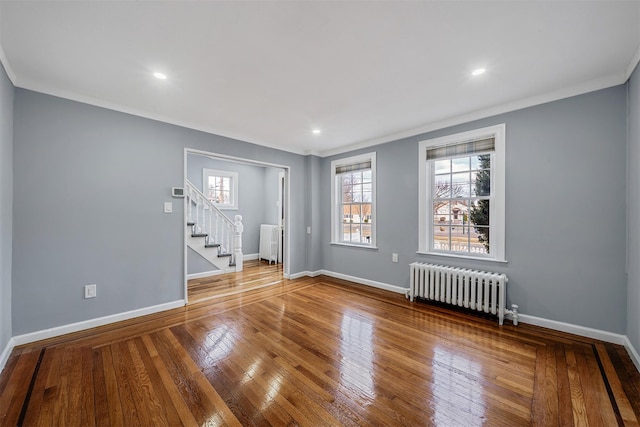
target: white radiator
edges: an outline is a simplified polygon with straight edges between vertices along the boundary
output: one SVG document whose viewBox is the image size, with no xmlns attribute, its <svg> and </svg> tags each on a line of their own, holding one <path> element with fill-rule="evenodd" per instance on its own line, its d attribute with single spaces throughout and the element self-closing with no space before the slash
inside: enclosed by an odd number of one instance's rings
<svg viewBox="0 0 640 427">
<path fill-rule="evenodd" d="M 269 263 L 273 262 L 277 264 L 278 258 L 279 226 L 267 224 L 261 224 L 260 232 L 260 236 L 259 259 L 266 259 Z"/>
<path fill-rule="evenodd" d="M 499 324 L 503 324 L 505 314 L 511 314 L 515 326 L 518 322 L 517 304 L 512 305 L 512 310 L 506 309 L 506 285 L 508 280 L 506 275 L 481 271 L 424 263 L 410 263 L 410 286 L 408 294 L 411 301 L 418 297 L 492 314 L 498 316 Z"/>
</svg>

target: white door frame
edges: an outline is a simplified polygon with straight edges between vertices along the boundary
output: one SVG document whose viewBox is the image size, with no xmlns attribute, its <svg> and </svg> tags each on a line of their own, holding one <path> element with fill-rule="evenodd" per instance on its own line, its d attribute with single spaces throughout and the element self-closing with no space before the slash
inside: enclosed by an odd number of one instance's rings
<svg viewBox="0 0 640 427">
<path fill-rule="evenodd" d="M 184 148 L 183 182 L 186 188 L 187 176 L 187 162 L 188 154 L 193 154 L 207 156 L 215 159 L 245 164 L 282 169 L 284 171 L 285 191 L 283 198 L 285 202 L 285 210 L 284 233 L 285 243 L 283 265 L 283 276 L 286 278 L 290 277 L 290 243 L 291 239 L 289 227 L 290 219 L 290 166 L 276 164 L 211 152 L 196 149 Z M 183 262 L 184 268 L 184 296 L 185 304 L 188 303 L 187 257 L 188 252 L 187 245 L 186 227 L 187 217 L 187 201 L 185 196 L 184 202 L 183 215 L 183 246 L 184 258 Z M 278 182 L 280 192 L 280 178 Z"/>
</svg>

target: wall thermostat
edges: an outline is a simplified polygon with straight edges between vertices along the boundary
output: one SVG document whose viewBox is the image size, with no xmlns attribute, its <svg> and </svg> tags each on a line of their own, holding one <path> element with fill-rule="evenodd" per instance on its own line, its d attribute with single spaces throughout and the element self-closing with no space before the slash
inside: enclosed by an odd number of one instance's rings
<svg viewBox="0 0 640 427">
<path fill-rule="evenodd" d="M 172 196 L 178 198 L 182 198 L 185 196 L 184 192 L 184 188 L 180 187 L 172 187 Z"/>
</svg>

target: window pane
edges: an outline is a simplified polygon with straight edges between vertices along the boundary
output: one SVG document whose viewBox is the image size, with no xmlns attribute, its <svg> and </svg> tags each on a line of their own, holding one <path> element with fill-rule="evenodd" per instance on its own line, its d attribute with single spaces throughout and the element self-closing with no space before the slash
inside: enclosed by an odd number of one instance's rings
<svg viewBox="0 0 640 427">
<path fill-rule="evenodd" d="M 350 222 L 351 214 L 351 206 L 349 205 L 343 205 L 343 222 L 346 223 Z"/>
<path fill-rule="evenodd" d="M 447 198 L 451 197 L 451 175 L 439 175 L 435 177 L 435 186 L 433 190 L 434 192 L 434 198 Z"/>
<path fill-rule="evenodd" d="M 361 232 L 361 243 L 366 243 L 370 244 L 371 242 L 371 228 L 372 226 L 367 224 L 363 224 L 360 228 Z"/>
<path fill-rule="evenodd" d="M 450 173 L 451 169 L 451 161 L 447 159 L 448 160 L 441 160 L 435 161 L 434 168 L 436 174 Z"/>
<path fill-rule="evenodd" d="M 358 202 L 362 201 L 362 184 L 355 184 L 353 187 L 353 200 L 354 202 Z"/>
<path fill-rule="evenodd" d="M 470 236 L 471 238 L 471 245 L 470 252 L 478 254 L 486 254 L 490 253 L 490 232 L 489 227 L 476 226 L 471 229 L 472 231 Z"/>
<path fill-rule="evenodd" d="M 468 172 L 465 172 L 461 173 L 456 173 L 452 174 L 452 182 L 453 184 L 460 183 L 466 183 L 470 182 L 470 176 Z"/>
<path fill-rule="evenodd" d="M 490 205 L 489 200 L 475 200 L 470 207 L 469 218 L 470 223 L 474 225 L 488 226 L 490 223 L 490 212 L 489 207 Z"/>
<path fill-rule="evenodd" d="M 220 204 L 230 204 L 230 195 L 229 191 L 222 191 L 224 192 L 220 192 L 218 199 Z"/>
<path fill-rule="evenodd" d="M 360 232 L 360 225 L 358 224 L 353 223 L 352 225 L 351 223 L 351 242 L 358 243 L 360 243 L 361 239 Z"/>
<path fill-rule="evenodd" d="M 371 215 L 372 211 L 372 207 L 371 204 L 362 204 L 360 210 L 361 208 L 361 222 L 366 223 L 370 222 Z"/>
<path fill-rule="evenodd" d="M 371 170 L 366 170 L 362 172 L 362 182 L 371 182 L 372 180 L 372 174 Z"/>
<path fill-rule="evenodd" d="M 468 157 L 461 157 L 463 158 L 458 158 L 452 159 L 452 171 L 455 172 L 465 171 L 469 170 L 470 164 L 470 158 Z"/>
<path fill-rule="evenodd" d="M 450 202 L 442 201 L 434 201 L 433 205 L 434 225 L 444 225 L 449 223 L 450 219 Z"/>
<path fill-rule="evenodd" d="M 450 250 L 449 237 L 449 227 L 445 226 L 433 226 L 433 244 L 435 250 Z"/>
<path fill-rule="evenodd" d="M 491 188 L 490 179 L 490 170 L 482 170 L 475 173 L 474 180 L 472 187 L 472 191 L 473 195 L 478 196 L 489 196 Z"/>
<path fill-rule="evenodd" d="M 343 234 L 342 241 L 349 242 L 351 239 L 351 233 L 350 229 L 351 225 L 348 223 L 344 223 L 342 227 L 343 229 Z"/>
</svg>

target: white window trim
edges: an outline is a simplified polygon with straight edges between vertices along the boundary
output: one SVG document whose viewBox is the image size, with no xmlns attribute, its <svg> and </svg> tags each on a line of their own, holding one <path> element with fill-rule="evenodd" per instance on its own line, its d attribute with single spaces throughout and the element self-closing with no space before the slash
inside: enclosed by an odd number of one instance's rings
<svg viewBox="0 0 640 427">
<path fill-rule="evenodd" d="M 424 254 L 486 260 L 491 261 L 506 262 L 505 247 L 505 142 L 506 128 L 505 124 L 492 126 L 423 141 L 419 142 L 419 222 L 418 226 L 419 236 L 418 254 Z M 432 163 L 426 161 L 426 155 L 427 149 L 439 146 L 449 145 L 461 142 L 483 138 L 484 137 L 495 137 L 494 165 L 492 165 L 490 206 L 491 214 L 490 222 L 492 253 L 486 256 L 478 255 L 466 255 L 462 253 L 451 253 L 443 251 L 435 251 L 432 246 L 433 215 L 429 206 L 430 195 L 432 184 Z"/>
<path fill-rule="evenodd" d="M 208 183 L 208 176 L 227 177 L 231 177 L 231 191 L 230 198 L 231 202 L 227 204 L 223 204 L 215 203 L 215 204 L 219 209 L 230 210 L 238 210 L 238 174 L 237 172 L 218 170 L 203 168 L 203 194 L 207 195 Z"/>
<path fill-rule="evenodd" d="M 376 152 L 331 161 L 331 198 L 332 202 L 331 207 L 331 244 L 370 249 L 377 249 L 376 242 L 377 218 L 376 203 L 377 182 L 376 165 Z M 337 167 L 357 163 L 365 161 L 371 161 L 372 180 L 371 225 L 371 244 L 363 243 L 359 244 L 351 242 L 347 242 L 341 241 L 342 212 L 340 212 L 340 201 L 337 190 L 341 186 L 338 182 L 338 178 L 335 172 Z"/>
</svg>

